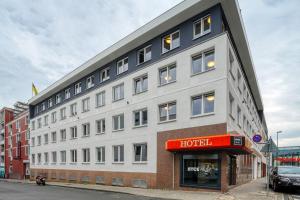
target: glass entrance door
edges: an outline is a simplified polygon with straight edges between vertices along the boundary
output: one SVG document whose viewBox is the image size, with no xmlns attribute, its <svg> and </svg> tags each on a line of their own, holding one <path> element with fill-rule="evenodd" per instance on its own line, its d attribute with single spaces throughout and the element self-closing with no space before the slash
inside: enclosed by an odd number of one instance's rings
<svg viewBox="0 0 300 200">
<path fill-rule="evenodd" d="M 220 187 L 220 164 L 218 154 L 207 154 L 205 155 L 183 155 L 182 160 L 182 165 L 181 170 L 182 174 L 182 178 L 181 182 L 183 186 L 203 187 L 212 188 L 216 188 Z"/>
</svg>

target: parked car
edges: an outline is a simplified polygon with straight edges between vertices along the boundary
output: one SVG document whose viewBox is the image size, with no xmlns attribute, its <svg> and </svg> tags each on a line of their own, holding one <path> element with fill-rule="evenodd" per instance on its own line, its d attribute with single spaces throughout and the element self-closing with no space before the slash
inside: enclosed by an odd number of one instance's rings
<svg viewBox="0 0 300 200">
<path fill-rule="evenodd" d="M 270 186 L 272 186 L 273 190 L 276 191 L 277 191 L 282 188 L 288 188 L 299 187 L 300 189 L 300 167 L 294 166 L 280 166 L 273 168 L 270 174 Z"/>
</svg>

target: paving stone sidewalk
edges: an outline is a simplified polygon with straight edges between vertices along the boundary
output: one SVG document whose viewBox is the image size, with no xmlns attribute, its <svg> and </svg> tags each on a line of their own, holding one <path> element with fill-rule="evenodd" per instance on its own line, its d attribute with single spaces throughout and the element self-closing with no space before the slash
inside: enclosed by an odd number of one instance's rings
<svg viewBox="0 0 300 200">
<path fill-rule="evenodd" d="M 174 199 L 183 200 L 195 200 L 199 199 L 206 200 L 282 200 L 283 198 L 282 194 L 278 193 L 275 193 L 270 190 L 269 194 L 267 194 L 265 183 L 265 179 L 259 179 L 232 189 L 227 193 L 225 194 L 218 192 L 191 191 L 187 191 L 150 189 L 145 189 L 125 187 L 109 186 L 100 185 L 84 184 L 69 183 L 55 182 L 47 182 L 47 185 L 53 186 L 66 187 L 77 188 L 91 190 L 95 190 L 113 192 L 124 193 L 149 197 L 158 198 Z M 3 179 L 0 181 L 16 182 L 23 183 L 36 184 L 31 181 L 26 181 L 12 180 Z"/>
</svg>

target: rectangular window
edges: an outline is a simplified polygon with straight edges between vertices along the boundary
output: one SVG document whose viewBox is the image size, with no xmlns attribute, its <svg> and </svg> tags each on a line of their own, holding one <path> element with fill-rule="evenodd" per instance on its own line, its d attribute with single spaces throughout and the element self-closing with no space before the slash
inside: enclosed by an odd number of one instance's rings
<svg viewBox="0 0 300 200">
<path fill-rule="evenodd" d="M 42 105 L 42 111 L 44 111 L 46 109 L 45 102 L 43 102 Z"/>
<path fill-rule="evenodd" d="M 97 94 L 96 95 L 96 107 L 100 107 L 105 105 L 105 91 L 103 91 Z"/>
<path fill-rule="evenodd" d="M 105 119 L 99 119 L 101 120 L 97 120 L 96 123 L 96 133 L 99 134 L 104 134 L 105 132 Z"/>
<path fill-rule="evenodd" d="M 50 109 L 53 105 L 53 103 L 52 98 L 48 100 L 48 106 Z"/>
<path fill-rule="evenodd" d="M 42 126 L 42 119 L 40 117 L 37 121 L 38 123 L 38 128 L 41 128 Z"/>
<path fill-rule="evenodd" d="M 52 155 L 52 163 L 55 164 L 57 163 L 57 152 L 53 152 L 51 153 Z"/>
<path fill-rule="evenodd" d="M 133 112 L 134 124 L 135 127 L 147 125 L 148 121 L 147 108 L 139 110 Z"/>
<path fill-rule="evenodd" d="M 176 102 L 171 102 L 169 103 L 164 104 L 160 105 L 159 106 L 159 121 L 162 122 L 171 120 L 175 120 L 176 118 Z"/>
<path fill-rule="evenodd" d="M 141 76 L 137 78 L 134 79 L 134 94 L 138 94 L 144 92 L 148 90 L 148 75 L 144 75 L 142 76 Z"/>
<path fill-rule="evenodd" d="M 165 53 L 180 46 L 180 34 L 179 29 L 178 31 L 171 33 L 173 34 L 166 35 L 166 36 L 162 38 L 162 53 Z"/>
<path fill-rule="evenodd" d="M 91 76 L 87 78 L 86 83 L 86 88 L 88 89 L 94 87 L 94 76 Z"/>
<path fill-rule="evenodd" d="M 242 88 L 241 90 L 242 86 L 242 82 L 241 77 L 242 79 L 241 74 L 241 73 L 238 69 L 237 75 L 238 83 L 238 89 L 241 95 L 242 93 Z"/>
<path fill-rule="evenodd" d="M 118 61 L 117 64 L 117 73 L 118 75 L 122 73 L 127 71 L 128 69 L 128 57 L 127 57 L 123 59 Z"/>
<path fill-rule="evenodd" d="M 117 115 L 112 117 L 113 119 L 113 130 L 115 131 L 119 130 L 123 130 L 124 128 L 124 114 L 119 114 L 121 115 Z"/>
<path fill-rule="evenodd" d="M 87 123 L 82 125 L 83 137 L 86 137 L 90 135 L 90 125 L 91 124 Z"/>
<path fill-rule="evenodd" d="M 61 120 L 67 119 L 66 118 L 66 108 L 62 108 L 61 110 L 60 108 L 60 112 Z"/>
<path fill-rule="evenodd" d="M 44 126 L 47 126 L 48 124 L 48 115 L 44 116 Z"/>
<path fill-rule="evenodd" d="M 70 129 L 71 139 L 76 139 L 77 137 L 77 126 L 72 127 Z"/>
<path fill-rule="evenodd" d="M 213 113 L 214 111 L 214 103 L 215 97 L 214 93 L 205 93 L 207 94 L 203 94 L 192 97 L 192 115 L 195 116 L 209 113 Z"/>
<path fill-rule="evenodd" d="M 48 144 L 49 140 L 48 134 L 44 134 L 44 144 Z"/>
<path fill-rule="evenodd" d="M 57 139 L 56 132 L 52 132 L 51 135 L 51 137 L 52 143 L 56 143 Z"/>
<path fill-rule="evenodd" d="M 56 97 L 56 104 L 60 103 L 61 101 L 61 94 L 57 94 Z"/>
<path fill-rule="evenodd" d="M 85 98 L 87 99 L 83 99 L 82 102 L 82 112 L 88 112 L 90 108 L 90 98 Z"/>
<path fill-rule="evenodd" d="M 40 146 L 41 144 L 41 136 L 37 136 L 37 145 Z"/>
<path fill-rule="evenodd" d="M 239 126 L 240 127 L 241 127 L 241 123 L 242 119 L 240 118 L 242 118 L 241 113 L 241 109 L 238 105 L 237 107 L 237 123 Z"/>
<path fill-rule="evenodd" d="M 204 52 L 200 54 L 193 57 L 192 58 L 192 73 L 193 75 L 196 74 L 203 72 L 208 71 L 215 68 L 215 61 L 214 50 L 209 50 L 211 51 Z"/>
<path fill-rule="evenodd" d="M 60 155 L 61 161 L 60 159 L 61 163 L 66 163 L 66 151 L 60 151 Z"/>
<path fill-rule="evenodd" d="M 33 121 L 32 120 L 31 125 L 32 130 L 35 130 L 35 121 Z"/>
<path fill-rule="evenodd" d="M 148 46 L 138 51 L 138 55 L 137 53 L 138 59 L 138 64 L 141 64 L 147 61 L 151 60 L 151 45 Z"/>
<path fill-rule="evenodd" d="M 84 148 L 83 150 L 82 148 L 83 158 L 83 163 L 89 163 L 90 161 L 90 149 L 88 148 Z"/>
<path fill-rule="evenodd" d="M 176 80 L 176 65 L 174 64 L 160 69 L 159 68 L 159 73 L 160 83 L 158 84 L 163 85 L 164 85 L 169 83 L 177 81 Z"/>
<path fill-rule="evenodd" d="M 234 109 L 233 110 L 234 103 L 234 99 L 232 95 L 230 93 L 229 95 L 229 115 L 234 119 L 233 111 Z"/>
<path fill-rule="evenodd" d="M 38 153 L 37 156 L 38 161 L 38 165 L 40 165 L 42 161 L 42 157 L 41 153 Z"/>
<path fill-rule="evenodd" d="M 134 162 L 143 162 L 147 161 L 147 144 L 145 143 L 141 144 L 134 144 Z"/>
<path fill-rule="evenodd" d="M 66 129 L 61 129 L 60 132 L 60 137 L 61 141 L 66 141 Z"/>
<path fill-rule="evenodd" d="M 211 16 L 209 15 L 205 17 L 200 19 L 200 20 L 195 21 L 193 25 L 194 39 L 202 36 L 210 32 L 211 32 Z"/>
<path fill-rule="evenodd" d="M 117 146 L 113 146 L 113 159 L 115 160 L 112 160 L 116 163 L 120 162 L 124 162 L 124 145 L 115 145 Z"/>
<path fill-rule="evenodd" d="M 31 161 L 34 166 L 35 163 L 35 154 L 32 154 L 31 157 Z"/>
<path fill-rule="evenodd" d="M 233 72 L 234 68 L 233 70 L 234 66 L 234 58 L 230 50 L 229 52 L 229 72 L 233 80 L 235 80 L 235 77 Z"/>
<path fill-rule="evenodd" d="M 34 147 L 35 145 L 35 138 L 33 136 L 31 139 L 31 146 Z"/>
<path fill-rule="evenodd" d="M 77 103 L 74 103 L 70 105 L 70 116 L 76 116 L 77 114 Z"/>
<path fill-rule="evenodd" d="M 75 149 L 71 150 L 70 151 L 71 163 L 77 163 L 77 150 Z"/>
<path fill-rule="evenodd" d="M 44 155 L 44 163 L 47 165 L 49 161 L 48 152 L 45 152 Z"/>
<path fill-rule="evenodd" d="M 51 122 L 54 123 L 56 122 L 56 112 L 52 112 L 54 113 L 51 113 Z"/>
<path fill-rule="evenodd" d="M 99 163 L 104 163 L 105 161 L 105 148 L 104 146 L 102 147 L 96 147 L 96 162 Z"/>
<path fill-rule="evenodd" d="M 117 101 L 123 99 L 124 99 L 124 83 L 123 83 L 121 84 L 120 84 L 116 86 L 113 87 L 113 101 Z"/>
<path fill-rule="evenodd" d="M 75 95 L 79 94 L 80 92 L 81 94 L 81 82 L 80 82 L 76 84 L 75 87 Z"/>
<path fill-rule="evenodd" d="M 70 90 L 72 89 L 69 88 L 65 90 L 65 99 L 69 99 L 71 96 Z"/>
<path fill-rule="evenodd" d="M 107 68 L 103 69 L 100 73 L 100 82 L 105 82 L 103 81 L 109 80 L 110 76 L 109 71 L 110 73 L 110 68 Z"/>
</svg>

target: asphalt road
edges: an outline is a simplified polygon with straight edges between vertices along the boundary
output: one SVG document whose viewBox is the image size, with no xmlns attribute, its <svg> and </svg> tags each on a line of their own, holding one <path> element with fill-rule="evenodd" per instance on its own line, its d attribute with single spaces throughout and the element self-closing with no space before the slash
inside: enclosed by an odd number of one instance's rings
<svg viewBox="0 0 300 200">
<path fill-rule="evenodd" d="M 116 199 L 125 200 L 149 200 L 151 199 L 156 200 L 161 200 L 159 199 L 133 195 L 120 193 L 88 190 L 75 189 L 71 188 L 60 187 L 52 186 L 39 186 L 32 184 L 13 183 L 5 182 L 0 182 L 0 200 L 112 200 Z"/>
<path fill-rule="evenodd" d="M 280 192 L 284 194 L 284 200 L 300 200 L 300 189 L 296 190 L 298 189 L 290 189 L 288 190 L 281 190 Z"/>
</svg>

